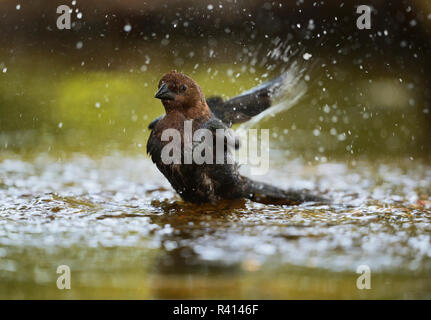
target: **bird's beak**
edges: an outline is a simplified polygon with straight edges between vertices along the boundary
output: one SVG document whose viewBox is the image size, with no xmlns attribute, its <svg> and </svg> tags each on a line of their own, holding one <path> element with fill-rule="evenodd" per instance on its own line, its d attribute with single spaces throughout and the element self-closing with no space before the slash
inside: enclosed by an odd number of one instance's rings
<svg viewBox="0 0 431 320">
<path fill-rule="evenodd" d="M 159 89 L 156 94 L 155 97 L 155 98 L 163 100 L 174 100 L 176 95 L 176 94 L 169 89 L 167 83 L 164 83 Z"/>
</svg>

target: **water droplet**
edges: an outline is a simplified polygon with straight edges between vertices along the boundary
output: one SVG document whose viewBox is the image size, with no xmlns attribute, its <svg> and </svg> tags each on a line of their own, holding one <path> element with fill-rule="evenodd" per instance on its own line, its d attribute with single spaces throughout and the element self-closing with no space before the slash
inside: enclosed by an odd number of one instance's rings
<svg viewBox="0 0 431 320">
<path fill-rule="evenodd" d="M 124 24 L 123 30 L 126 32 L 130 32 L 132 30 L 132 26 L 130 24 L 126 24 L 125 26 Z"/>
<path fill-rule="evenodd" d="M 304 61 L 305 60 L 309 60 L 312 56 L 312 54 L 308 53 L 304 53 L 303 56 Z"/>
</svg>

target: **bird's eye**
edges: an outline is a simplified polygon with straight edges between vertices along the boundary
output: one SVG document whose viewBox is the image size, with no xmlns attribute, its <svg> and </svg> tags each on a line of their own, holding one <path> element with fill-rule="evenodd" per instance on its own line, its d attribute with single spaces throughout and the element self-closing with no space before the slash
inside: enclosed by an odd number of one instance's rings
<svg viewBox="0 0 431 320">
<path fill-rule="evenodd" d="M 180 89 L 182 92 L 186 91 L 187 87 L 184 83 L 183 85 L 181 85 Z"/>
</svg>

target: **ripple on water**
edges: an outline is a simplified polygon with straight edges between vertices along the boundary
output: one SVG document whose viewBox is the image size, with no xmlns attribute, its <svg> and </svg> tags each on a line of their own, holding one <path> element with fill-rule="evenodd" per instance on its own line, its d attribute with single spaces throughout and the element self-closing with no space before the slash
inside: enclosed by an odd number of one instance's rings
<svg viewBox="0 0 431 320">
<path fill-rule="evenodd" d="M 109 248 L 128 248 L 127 255 L 135 255 L 143 250 L 162 252 L 167 256 L 175 256 L 172 270 L 181 265 L 241 265 L 245 270 L 260 268 L 281 268 L 285 265 L 325 268 L 331 270 L 354 270 L 358 264 L 370 264 L 376 270 L 413 270 L 430 271 L 431 251 L 430 239 L 431 231 L 431 166 L 419 160 L 375 163 L 362 160 L 352 167 L 343 163 L 330 163 L 311 166 L 295 161 L 273 168 L 263 179 L 283 187 L 304 188 L 327 194 L 334 201 L 329 205 L 306 204 L 294 207 L 285 207 L 246 202 L 223 204 L 217 207 L 185 204 L 174 194 L 166 181 L 147 158 L 114 155 L 95 160 L 80 154 L 66 160 L 58 161 L 43 155 L 31 161 L 12 158 L 0 162 L 0 242 L 1 270 L 10 272 L 18 268 L 20 253 L 32 248 L 61 254 L 62 250 L 73 248 L 84 250 L 99 249 L 98 259 L 108 259 L 102 253 Z"/>
</svg>

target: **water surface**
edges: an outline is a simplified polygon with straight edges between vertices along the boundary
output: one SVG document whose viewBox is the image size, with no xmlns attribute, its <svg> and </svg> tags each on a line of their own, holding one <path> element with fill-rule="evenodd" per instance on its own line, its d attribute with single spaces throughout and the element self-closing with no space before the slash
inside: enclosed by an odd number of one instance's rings
<svg viewBox="0 0 431 320">
<path fill-rule="evenodd" d="M 93 158 L 83 154 L 74 154 L 60 160 L 43 154 L 31 158 L 9 155 L 0 161 L 0 298 L 290 298 L 430 298 L 431 286 L 431 207 L 430 196 L 431 164 L 425 159 L 356 160 L 352 162 L 308 163 L 297 160 L 286 161 L 279 157 L 273 160 L 269 174 L 260 179 L 283 187 L 304 188 L 325 194 L 333 200 L 329 205 L 272 206 L 250 202 L 226 203 L 216 207 L 191 205 L 181 201 L 147 157 L 118 154 Z M 64 264 L 70 266 L 72 273 L 72 290 L 57 290 L 57 267 Z M 358 265 L 369 265 L 372 276 L 372 290 L 357 290 L 356 284 Z"/>
</svg>

